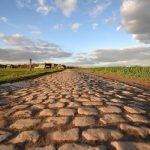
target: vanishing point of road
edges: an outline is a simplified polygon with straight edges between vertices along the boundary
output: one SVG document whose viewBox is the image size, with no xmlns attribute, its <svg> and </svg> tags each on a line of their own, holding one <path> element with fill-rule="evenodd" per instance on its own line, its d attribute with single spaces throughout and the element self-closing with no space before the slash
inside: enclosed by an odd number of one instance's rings
<svg viewBox="0 0 150 150">
<path fill-rule="evenodd" d="M 122 83 L 87 73 L 80 73 L 70 70 L 66 70 L 61 72 L 56 73 L 37 78 L 30 81 L 30 85 L 31 86 L 11 91 L 3 91 L 0 95 L 0 150 L 150 150 L 150 91 L 142 89 Z"/>
</svg>

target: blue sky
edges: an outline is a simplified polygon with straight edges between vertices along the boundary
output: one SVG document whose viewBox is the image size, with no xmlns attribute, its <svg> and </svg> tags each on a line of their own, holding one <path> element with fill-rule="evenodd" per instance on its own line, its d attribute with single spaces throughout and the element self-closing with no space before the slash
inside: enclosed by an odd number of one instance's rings
<svg viewBox="0 0 150 150">
<path fill-rule="evenodd" d="M 112 51 L 116 54 L 117 51 L 124 50 L 125 55 L 129 50 L 129 54 L 133 50 L 140 47 L 141 49 L 140 53 L 146 53 L 146 58 L 150 58 L 149 52 L 147 52 L 147 47 L 149 46 L 149 42 L 142 41 L 143 38 L 137 29 L 137 33 L 133 30 L 134 24 L 131 24 L 131 30 L 128 22 L 133 21 L 131 18 L 138 21 L 143 17 L 139 18 L 137 16 L 133 16 L 137 10 L 131 9 L 131 5 L 138 5 L 139 0 L 135 0 L 135 4 L 130 1 L 132 0 L 0 0 L 0 55 L 1 53 L 0 62 L 3 63 L 9 63 L 10 60 L 15 63 L 26 62 L 27 57 L 34 55 L 33 57 L 35 62 L 52 61 L 60 63 L 60 62 L 71 65 L 76 64 L 80 66 L 94 66 L 114 64 L 115 65 L 149 65 L 150 63 L 148 60 L 142 62 L 142 59 L 137 56 L 137 60 L 132 60 L 129 62 L 127 58 L 121 60 L 112 58 L 115 54 L 107 58 L 101 62 L 102 52 L 106 55 L 109 55 L 108 51 Z M 143 1 L 138 8 L 144 11 L 143 7 L 147 7 L 150 3 L 143 0 Z M 16 56 L 7 59 L 7 55 L 9 52 Z M 99 56 L 95 61 L 95 53 L 99 49 Z M 42 47 L 42 43 L 47 43 L 47 46 Z M 149 22 L 149 15 L 146 21 Z M 26 41 L 20 43 L 19 40 Z M 32 45 L 28 46 L 28 42 Z M 2 58 L 3 54 L 6 58 Z M 142 28 L 138 27 L 139 31 Z M 8 48 L 13 50 L 14 51 L 8 50 Z M 126 11 L 128 8 L 128 14 Z M 99 58 L 99 61 L 96 60 Z"/>
</svg>

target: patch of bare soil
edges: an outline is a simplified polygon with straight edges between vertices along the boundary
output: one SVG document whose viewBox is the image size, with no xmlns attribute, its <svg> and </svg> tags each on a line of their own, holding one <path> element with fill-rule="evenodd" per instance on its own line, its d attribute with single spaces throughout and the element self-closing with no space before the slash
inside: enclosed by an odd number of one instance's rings
<svg viewBox="0 0 150 150">
<path fill-rule="evenodd" d="M 150 80 L 146 80 L 138 78 L 123 77 L 123 76 L 109 74 L 99 73 L 93 73 L 95 74 L 102 77 L 107 78 L 118 81 L 124 83 L 128 84 L 129 85 L 135 86 L 143 89 L 149 90 L 150 88 Z"/>
</svg>

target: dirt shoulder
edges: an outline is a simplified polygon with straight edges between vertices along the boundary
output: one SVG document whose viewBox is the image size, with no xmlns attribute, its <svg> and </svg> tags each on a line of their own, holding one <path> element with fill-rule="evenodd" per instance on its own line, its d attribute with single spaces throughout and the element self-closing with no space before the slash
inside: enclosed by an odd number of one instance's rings
<svg viewBox="0 0 150 150">
<path fill-rule="evenodd" d="M 96 73 L 85 71 L 83 72 L 85 72 L 93 74 L 106 78 L 113 80 L 115 80 L 126 84 L 138 87 L 143 89 L 148 90 L 150 89 L 150 80 L 146 80 L 138 78 L 123 77 L 118 75 L 107 74 L 101 73 Z"/>
</svg>

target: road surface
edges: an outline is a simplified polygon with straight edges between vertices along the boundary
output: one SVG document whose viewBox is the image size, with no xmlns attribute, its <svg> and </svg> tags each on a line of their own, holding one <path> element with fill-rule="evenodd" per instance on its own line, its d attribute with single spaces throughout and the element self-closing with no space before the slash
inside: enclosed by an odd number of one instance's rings
<svg viewBox="0 0 150 150">
<path fill-rule="evenodd" d="M 0 96 L 0 150 L 13 150 L 17 149 L 22 150 L 91 150 L 150 150 L 150 91 L 146 91 L 138 88 L 90 74 L 86 73 L 78 73 L 71 70 L 65 70 L 65 71 L 45 76 L 32 80 L 29 86 L 21 89 L 17 89 L 11 92 L 3 91 Z"/>
</svg>

